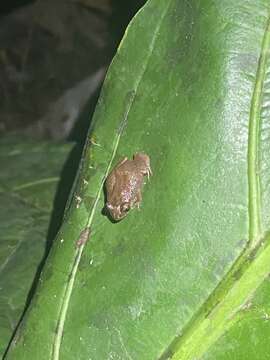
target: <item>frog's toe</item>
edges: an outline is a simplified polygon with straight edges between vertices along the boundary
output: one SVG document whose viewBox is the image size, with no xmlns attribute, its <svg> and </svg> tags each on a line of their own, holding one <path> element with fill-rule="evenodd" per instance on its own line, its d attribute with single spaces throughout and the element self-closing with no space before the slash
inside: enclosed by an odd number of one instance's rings
<svg viewBox="0 0 270 360">
<path fill-rule="evenodd" d="M 151 169 L 150 166 L 147 170 L 145 175 L 147 175 L 148 181 L 150 180 L 150 176 L 154 175 L 153 174 Z"/>
</svg>

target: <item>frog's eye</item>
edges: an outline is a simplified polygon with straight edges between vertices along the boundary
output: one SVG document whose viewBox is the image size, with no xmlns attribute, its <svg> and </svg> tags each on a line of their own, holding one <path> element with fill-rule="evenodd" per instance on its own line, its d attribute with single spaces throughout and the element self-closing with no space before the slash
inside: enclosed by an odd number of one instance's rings
<svg viewBox="0 0 270 360">
<path fill-rule="evenodd" d="M 129 204 L 126 203 L 122 205 L 121 208 L 121 212 L 127 212 L 131 209 L 130 208 Z"/>
</svg>

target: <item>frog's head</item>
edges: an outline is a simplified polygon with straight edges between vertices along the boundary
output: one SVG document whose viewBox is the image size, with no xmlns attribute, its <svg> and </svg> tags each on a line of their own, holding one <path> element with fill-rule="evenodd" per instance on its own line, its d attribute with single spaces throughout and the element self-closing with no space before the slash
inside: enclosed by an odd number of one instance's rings
<svg viewBox="0 0 270 360">
<path fill-rule="evenodd" d="M 109 203 L 106 203 L 106 207 L 108 210 L 110 215 L 113 220 L 118 221 L 124 218 L 127 214 L 130 209 L 130 205 L 128 203 L 124 203 L 120 205 L 113 205 Z"/>
</svg>

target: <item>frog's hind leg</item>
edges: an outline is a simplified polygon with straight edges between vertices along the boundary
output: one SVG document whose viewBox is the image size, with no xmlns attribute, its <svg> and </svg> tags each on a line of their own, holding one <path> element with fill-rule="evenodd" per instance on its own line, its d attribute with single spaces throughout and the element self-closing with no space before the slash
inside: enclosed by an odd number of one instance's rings
<svg viewBox="0 0 270 360">
<path fill-rule="evenodd" d="M 129 158 L 125 157 L 119 161 L 116 165 L 115 167 L 118 167 L 125 163 L 128 159 Z"/>
<path fill-rule="evenodd" d="M 122 159 L 121 159 L 111 171 L 108 176 L 106 180 L 106 184 L 107 190 L 109 193 L 112 193 L 116 182 L 115 169 L 119 167 L 121 165 L 129 159 L 126 157 Z"/>
<path fill-rule="evenodd" d="M 106 194 L 108 197 L 108 193 L 112 193 L 114 188 L 115 184 L 116 181 L 115 176 L 113 172 L 111 172 L 107 178 L 105 182 L 105 186 L 107 191 L 106 190 Z"/>
</svg>

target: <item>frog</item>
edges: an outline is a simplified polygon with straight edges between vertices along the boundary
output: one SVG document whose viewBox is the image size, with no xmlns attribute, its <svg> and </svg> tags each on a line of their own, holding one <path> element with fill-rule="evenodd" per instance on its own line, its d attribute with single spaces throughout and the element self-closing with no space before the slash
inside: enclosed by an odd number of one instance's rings
<svg viewBox="0 0 270 360">
<path fill-rule="evenodd" d="M 117 222 L 123 219 L 132 208 L 139 208 L 142 200 L 142 190 L 144 183 L 144 177 L 147 176 L 148 180 L 152 175 L 152 171 L 150 165 L 150 157 L 144 153 L 135 153 L 131 161 L 126 157 L 119 161 L 109 174 L 105 181 L 106 199 L 106 208 L 111 219 Z"/>
</svg>

